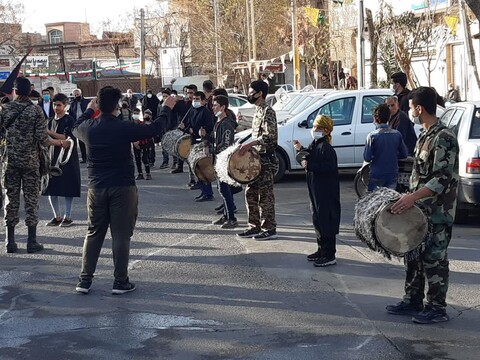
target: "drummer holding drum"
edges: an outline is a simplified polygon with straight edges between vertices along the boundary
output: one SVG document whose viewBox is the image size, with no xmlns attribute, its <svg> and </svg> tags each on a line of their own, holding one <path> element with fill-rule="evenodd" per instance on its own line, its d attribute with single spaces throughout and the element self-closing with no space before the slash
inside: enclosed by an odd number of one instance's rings
<svg viewBox="0 0 480 360">
<path fill-rule="evenodd" d="M 419 87 L 411 92 L 409 96 L 410 114 L 414 121 L 422 125 L 424 129 L 416 144 L 414 165 L 410 181 L 410 187 L 411 193 L 403 195 L 391 208 L 391 212 L 400 216 L 417 202 L 423 209 L 430 223 L 432 236 L 425 241 L 424 249 L 417 259 L 405 260 L 406 266 L 405 295 L 400 303 L 387 306 L 387 313 L 401 315 L 413 315 L 413 322 L 427 324 L 442 322 L 450 320 L 446 311 L 446 298 L 449 280 L 449 264 L 447 254 L 447 250 L 452 234 L 452 226 L 454 221 L 458 178 L 458 161 L 459 147 L 455 134 L 440 123 L 436 116 L 436 92 L 428 87 Z M 428 283 L 427 302 L 424 307 L 425 277 Z"/>
</svg>

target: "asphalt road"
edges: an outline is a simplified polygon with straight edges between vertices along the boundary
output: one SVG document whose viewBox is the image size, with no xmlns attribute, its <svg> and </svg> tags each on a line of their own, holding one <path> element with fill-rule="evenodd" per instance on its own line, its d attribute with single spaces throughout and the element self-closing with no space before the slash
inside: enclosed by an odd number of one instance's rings
<svg viewBox="0 0 480 360">
<path fill-rule="evenodd" d="M 186 189 L 187 173 L 172 175 L 166 170 L 153 170 L 153 181 L 139 181 L 140 211 L 131 251 L 130 277 L 138 286 L 137 291 L 120 296 L 111 296 L 112 276 L 111 239 L 106 239 L 90 295 L 76 294 L 74 290 L 80 268 L 83 239 L 86 229 L 85 187 L 81 198 L 74 202 L 74 226 L 68 229 L 43 227 L 52 216 L 46 199 L 42 199 L 39 238 L 47 247 L 43 253 L 27 254 L 25 250 L 26 227 L 22 224 L 18 226 L 19 254 L 6 254 L 2 245 L 0 256 L 0 359 L 203 359 L 478 359 L 480 351 L 480 263 L 479 217 L 472 217 L 470 225 L 456 227 L 450 248 L 451 268 L 451 284 L 448 299 L 451 322 L 432 326 L 414 325 L 409 318 L 389 315 L 384 312 L 385 305 L 397 302 L 402 293 L 404 271 L 401 261 L 389 261 L 367 249 L 353 234 L 352 223 L 355 198 L 352 175 L 342 175 L 342 221 L 337 250 L 338 265 L 323 269 L 314 268 L 305 258 L 316 246 L 303 175 L 291 175 L 276 187 L 276 205 L 279 239 L 260 242 L 235 238 L 233 230 L 222 230 L 210 224 L 218 217 L 212 210 L 220 201 L 197 204 L 192 199 L 198 192 Z M 235 196 L 241 229 L 245 226 L 245 208 L 242 193 Z"/>
</svg>

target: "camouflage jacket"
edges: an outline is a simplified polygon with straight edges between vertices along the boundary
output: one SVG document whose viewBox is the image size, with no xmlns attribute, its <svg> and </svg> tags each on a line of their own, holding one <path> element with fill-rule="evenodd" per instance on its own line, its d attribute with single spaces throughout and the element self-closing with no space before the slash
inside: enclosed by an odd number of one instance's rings
<svg viewBox="0 0 480 360">
<path fill-rule="evenodd" d="M 425 186 L 433 192 L 433 196 L 420 200 L 432 224 L 443 224 L 452 225 L 455 214 L 456 196 L 459 177 L 458 172 L 459 163 L 458 159 L 459 151 L 459 146 L 455 134 L 444 126 L 439 121 L 422 133 L 417 142 L 415 150 L 415 159 L 412 173 L 410 181 L 410 187 L 413 192 Z"/>
<path fill-rule="evenodd" d="M 256 111 L 252 123 L 252 139 L 258 141 L 258 144 L 254 147 L 261 153 L 273 153 L 277 147 L 278 135 L 276 113 L 265 101 L 263 103 L 256 107 Z"/>
<path fill-rule="evenodd" d="M 16 100 L 12 102 L 5 104 L 0 112 L 0 128 L 5 128 L 5 147 L 3 155 L 3 165 L 27 169 L 34 169 L 39 167 L 39 157 L 37 143 L 46 146 L 48 143 L 48 137 L 46 127 L 46 122 L 41 108 L 29 102 Z"/>
</svg>

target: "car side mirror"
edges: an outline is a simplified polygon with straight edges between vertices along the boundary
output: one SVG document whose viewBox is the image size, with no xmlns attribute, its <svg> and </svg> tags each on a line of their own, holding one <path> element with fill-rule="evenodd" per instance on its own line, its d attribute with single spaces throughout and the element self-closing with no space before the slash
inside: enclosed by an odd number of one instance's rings
<svg viewBox="0 0 480 360">
<path fill-rule="evenodd" d="M 305 120 L 303 121 L 299 123 L 298 122 L 298 127 L 301 128 L 308 128 L 308 122 L 309 121 Z"/>
</svg>

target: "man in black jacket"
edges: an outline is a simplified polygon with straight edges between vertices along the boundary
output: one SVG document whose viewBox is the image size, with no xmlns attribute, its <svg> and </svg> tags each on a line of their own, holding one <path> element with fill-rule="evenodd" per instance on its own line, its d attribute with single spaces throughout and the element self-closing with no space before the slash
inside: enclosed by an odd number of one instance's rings
<svg viewBox="0 0 480 360">
<path fill-rule="evenodd" d="M 407 82 L 407 75 L 403 72 L 398 72 L 391 75 L 391 82 L 393 90 L 398 99 L 400 109 L 406 113 L 408 113 L 409 109 L 409 101 L 408 97 L 410 90 L 406 88 Z"/>
<path fill-rule="evenodd" d="M 85 294 L 89 292 L 98 258 L 109 226 L 111 231 L 114 263 L 114 273 L 113 294 L 123 294 L 135 290 L 135 285 L 128 280 L 128 267 L 130 240 L 135 226 L 138 210 L 138 197 L 134 174 L 134 165 L 131 153 L 131 143 L 140 140 L 152 137 L 161 132 L 161 122 L 169 116 L 175 102 L 173 98 L 166 100 L 159 116 L 151 125 L 146 125 L 123 121 L 118 118 L 118 103 L 121 97 L 121 90 L 108 86 L 99 90 L 98 97 L 99 117 L 91 120 L 97 106 L 95 100 L 90 101 L 86 112 L 75 123 L 73 132 L 74 136 L 85 142 L 89 159 L 88 168 L 88 229 L 83 248 L 82 269 L 76 291 Z"/>
<path fill-rule="evenodd" d="M 86 111 L 89 101 L 83 97 L 81 89 L 75 89 L 72 93 L 74 98 L 70 105 L 69 111 L 69 115 L 74 118 L 75 121 L 79 119 L 82 114 Z M 86 163 L 87 158 L 86 151 L 85 143 L 78 139 L 78 144 L 80 149 L 82 158 L 81 163 Z"/>
</svg>

